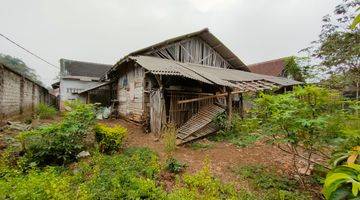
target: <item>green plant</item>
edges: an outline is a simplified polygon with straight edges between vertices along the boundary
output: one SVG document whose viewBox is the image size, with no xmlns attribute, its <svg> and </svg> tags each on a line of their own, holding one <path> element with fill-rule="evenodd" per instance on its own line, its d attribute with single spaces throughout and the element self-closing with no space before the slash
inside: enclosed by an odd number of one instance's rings
<svg viewBox="0 0 360 200">
<path fill-rule="evenodd" d="M 299 156 L 307 159 L 306 160 L 309 167 L 313 153 L 328 145 L 330 140 L 338 136 L 341 132 L 341 123 L 343 114 L 342 105 L 342 98 L 338 92 L 314 86 L 306 86 L 304 87 L 296 87 L 293 92 L 278 95 L 262 94 L 255 102 L 255 107 L 251 114 L 257 117 L 260 122 L 262 133 L 268 135 L 272 142 L 276 144 L 281 149 L 291 154 L 294 172 L 299 176 L 303 186 L 305 186 L 296 164 L 296 160 Z M 302 148 L 308 157 L 299 154 L 298 148 Z"/>
<path fill-rule="evenodd" d="M 239 147 L 245 147 L 254 143 L 262 138 L 262 135 L 258 134 L 257 130 L 259 126 L 259 120 L 255 117 L 250 117 L 242 119 L 237 115 L 234 115 L 230 124 L 228 123 L 227 114 L 223 113 L 218 115 L 213 119 L 214 123 L 218 126 L 219 130 L 218 133 L 211 138 L 216 141 L 221 141 L 225 140 L 230 142 L 234 144 Z"/>
<path fill-rule="evenodd" d="M 214 145 L 211 143 L 196 142 L 192 142 L 190 145 L 190 149 L 191 148 L 195 150 L 204 149 L 209 149 L 213 147 Z"/>
<path fill-rule="evenodd" d="M 106 153 L 112 153 L 118 151 L 121 147 L 123 143 L 123 141 L 127 134 L 127 129 L 119 125 L 113 126 L 115 127 L 110 127 L 106 125 L 102 124 L 97 124 L 95 127 L 95 134 L 96 140 L 99 144 L 99 148 L 101 152 Z"/>
<path fill-rule="evenodd" d="M 186 166 L 186 165 L 181 163 L 181 162 L 176 159 L 172 157 L 166 160 L 166 167 L 165 167 L 169 172 L 177 174 L 183 171 Z"/>
<path fill-rule="evenodd" d="M 171 154 L 176 148 L 176 137 L 177 130 L 175 125 L 173 124 L 166 124 L 163 130 L 164 137 L 164 141 L 165 151 L 169 154 Z"/>
<path fill-rule="evenodd" d="M 72 162 L 76 159 L 76 155 L 84 149 L 85 145 L 84 139 L 88 133 L 89 135 L 95 120 L 95 116 L 92 106 L 78 103 L 75 103 L 70 112 L 65 113 L 64 119 L 60 123 L 56 124 L 56 123 L 40 127 L 30 131 L 26 131 L 19 134 L 18 138 L 22 145 L 22 153 L 24 154 L 19 163 L 25 171 L 30 166 L 62 165 Z"/>
<path fill-rule="evenodd" d="M 56 108 L 53 107 L 43 103 L 39 103 L 36 108 L 36 115 L 41 119 L 52 119 L 57 113 L 57 112 Z"/>
<path fill-rule="evenodd" d="M 236 191 L 235 187 L 231 184 L 226 184 L 222 183 L 219 179 L 214 178 L 210 170 L 209 161 L 205 160 L 204 167 L 200 171 L 195 174 L 191 175 L 185 174 L 182 181 L 176 186 L 172 193 L 169 194 L 169 199 L 192 199 L 196 200 L 198 199 L 202 200 L 228 199 L 238 199 L 239 195 Z"/>
<path fill-rule="evenodd" d="M 287 177 L 283 175 L 279 174 L 275 172 L 274 168 L 269 168 L 262 165 L 246 165 L 248 166 L 244 166 L 237 168 L 239 169 L 235 169 L 235 172 L 245 179 L 250 179 L 253 184 L 262 189 L 275 189 L 282 190 L 293 191 L 298 188 L 297 187 L 297 181 L 290 179 Z"/>
<path fill-rule="evenodd" d="M 354 199 L 359 196 L 360 186 L 360 165 L 354 164 L 346 164 L 348 165 L 338 166 L 331 170 L 326 177 L 323 192 L 327 200 L 328 199 Z"/>
</svg>

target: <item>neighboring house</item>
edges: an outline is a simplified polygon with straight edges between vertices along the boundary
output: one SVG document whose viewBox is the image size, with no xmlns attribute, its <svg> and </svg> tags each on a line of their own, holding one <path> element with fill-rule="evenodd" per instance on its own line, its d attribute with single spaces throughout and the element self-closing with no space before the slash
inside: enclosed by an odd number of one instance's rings
<svg viewBox="0 0 360 200">
<path fill-rule="evenodd" d="M 115 91 L 115 95 L 110 95 L 112 103 L 117 102 L 116 110 L 119 115 L 148 126 L 152 132 L 160 132 L 167 123 L 172 123 L 179 127 L 177 137 L 184 143 L 216 131 L 212 119 L 218 114 L 227 110 L 228 115 L 231 116 L 233 108 L 241 108 L 235 110 L 242 110 L 242 93 L 250 91 L 256 91 L 299 84 L 300 82 L 282 78 L 251 73 L 248 68 L 241 60 L 207 29 L 173 38 L 131 53 L 120 60 L 102 77 L 102 81 L 108 81 L 98 87 L 92 87 L 79 93 L 85 98 L 91 93 L 96 93 L 96 89 Z"/>
<path fill-rule="evenodd" d="M 86 99 L 80 97 L 78 94 L 80 92 L 87 88 L 96 86 L 103 83 L 99 83 L 99 78 L 107 72 L 111 67 L 111 65 L 109 65 L 94 63 L 78 61 L 65 59 L 60 59 L 60 79 L 59 83 L 52 84 L 54 89 L 59 88 L 59 94 L 60 108 L 62 111 L 65 101 L 79 99 L 82 101 L 86 102 Z"/>
<path fill-rule="evenodd" d="M 284 58 L 278 58 L 280 59 L 276 59 L 258 63 L 248 65 L 249 70 L 254 73 L 266 75 L 286 78 L 285 73 L 285 63 Z"/>
</svg>

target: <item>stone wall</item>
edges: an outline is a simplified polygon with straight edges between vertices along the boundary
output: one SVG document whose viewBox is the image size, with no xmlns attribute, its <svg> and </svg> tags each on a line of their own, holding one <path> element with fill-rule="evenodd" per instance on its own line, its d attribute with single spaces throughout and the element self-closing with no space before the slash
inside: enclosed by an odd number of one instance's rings
<svg viewBox="0 0 360 200">
<path fill-rule="evenodd" d="M 4 122 L 8 118 L 19 115 L 31 113 L 35 108 L 37 104 L 42 103 L 40 102 L 50 104 L 51 102 L 50 95 L 48 92 L 48 90 L 26 78 L 20 74 L 1 64 L 0 65 L 0 124 Z"/>
</svg>

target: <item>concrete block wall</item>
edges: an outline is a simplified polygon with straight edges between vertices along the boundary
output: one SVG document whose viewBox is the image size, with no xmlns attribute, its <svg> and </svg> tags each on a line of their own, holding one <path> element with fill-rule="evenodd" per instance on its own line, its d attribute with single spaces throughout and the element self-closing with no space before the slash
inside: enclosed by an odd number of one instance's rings
<svg viewBox="0 0 360 200">
<path fill-rule="evenodd" d="M 47 89 L 44 88 L 28 79 L 24 77 L 20 74 L 1 64 L 0 65 L 0 124 L 4 123 L 7 118 L 18 115 L 31 113 L 35 109 L 36 105 L 41 102 L 49 104 L 51 103 L 50 96 Z"/>
</svg>

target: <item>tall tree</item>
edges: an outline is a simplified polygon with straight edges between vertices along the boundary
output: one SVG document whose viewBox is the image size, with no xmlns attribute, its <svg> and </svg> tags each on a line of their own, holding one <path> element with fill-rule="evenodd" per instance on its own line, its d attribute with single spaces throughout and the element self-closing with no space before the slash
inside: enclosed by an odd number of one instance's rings
<svg viewBox="0 0 360 200">
<path fill-rule="evenodd" d="M 319 67 L 326 66 L 326 72 L 330 74 L 340 74 L 350 81 L 350 83 L 356 86 L 356 98 L 359 99 L 360 79 L 360 30 L 358 26 L 351 26 L 355 18 L 357 8 L 359 8 L 360 4 L 360 0 L 342 0 L 342 3 L 336 6 L 333 14 L 330 14 L 323 17 L 323 23 L 321 32 L 317 41 L 313 42 L 311 47 L 312 51 L 312 55 L 314 59 L 320 62 L 316 65 Z"/>
</svg>

